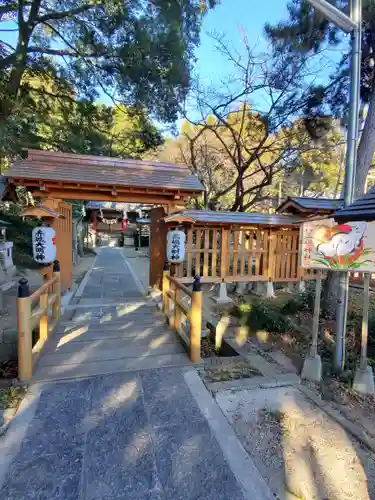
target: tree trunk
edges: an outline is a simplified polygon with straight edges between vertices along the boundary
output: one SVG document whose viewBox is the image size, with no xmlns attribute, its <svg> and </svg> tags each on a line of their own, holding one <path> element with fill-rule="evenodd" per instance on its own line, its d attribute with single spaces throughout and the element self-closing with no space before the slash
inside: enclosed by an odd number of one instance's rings
<svg viewBox="0 0 375 500">
<path fill-rule="evenodd" d="M 241 172 L 239 172 L 237 177 L 236 184 L 235 200 L 230 210 L 233 211 L 243 211 L 243 200 L 244 196 L 243 191 L 244 193 L 243 184 L 243 178 L 244 174 L 242 170 Z"/>
<path fill-rule="evenodd" d="M 12 113 L 18 98 L 22 80 L 27 67 L 27 56 L 30 39 L 36 25 L 36 21 L 40 8 L 41 0 L 33 0 L 30 6 L 29 16 L 27 21 L 24 20 L 23 15 L 23 5 L 19 4 L 18 9 L 18 29 L 19 29 L 17 45 L 15 50 L 14 59 L 10 68 L 9 80 L 5 87 L 5 95 L 0 104 L 0 120 L 7 120 Z"/>
<path fill-rule="evenodd" d="M 375 78 L 374 76 L 372 86 L 372 92 L 365 124 L 359 144 L 355 180 L 354 200 L 362 195 L 364 191 L 369 168 L 372 163 L 375 150 Z"/>
<path fill-rule="evenodd" d="M 339 284 L 339 273 L 336 271 L 327 271 L 327 277 L 324 283 L 323 287 L 322 308 L 322 312 L 325 316 L 329 316 L 335 312 L 336 300 L 337 296 L 337 292 Z"/>
</svg>

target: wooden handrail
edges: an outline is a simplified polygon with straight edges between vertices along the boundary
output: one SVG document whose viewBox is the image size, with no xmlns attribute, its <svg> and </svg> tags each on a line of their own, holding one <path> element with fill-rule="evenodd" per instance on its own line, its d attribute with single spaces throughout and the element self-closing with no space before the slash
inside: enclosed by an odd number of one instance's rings
<svg viewBox="0 0 375 500">
<path fill-rule="evenodd" d="M 49 291 L 49 288 L 57 282 L 57 278 L 56 276 L 46 282 L 37 290 L 32 294 L 28 298 L 32 301 L 34 301 L 40 298 L 40 296 Z"/>
<path fill-rule="evenodd" d="M 189 288 L 178 280 L 178 279 L 171 276 L 167 275 L 167 279 L 174 285 L 179 288 L 187 295 L 191 298 L 192 298 L 192 292 Z"/>
<path fill-rule="evenodd" d="M 47 339 L 49 332 L 53 330 L 60 318 L 61 300 L 61 290 L 59 264 L 56 260 L 54 267 L 54 271 L 53 278 L 47 281 L 37 290 L 32 294 L 30 294 L 27 280 L 23 278 L 19 281 L 18 297 L 17 302 L 18 332 L 18 376 L 21 381 L 29 381 L 32 377 L 33 365 L 40 354 L 41 350 Z M 39 339 L 34 347 L 32 344 L 32 335 L 34 328 L 39 324 Z M 52 305 L 52 321 L 49 325 L 48 313 Z M 39 299 L 39 303 L 36 307 L 32 308 L 32 303 Z M 52 286 L 54 290 L 50 292 Z"/>
<path fill-rule="evenodd" d="M 177 279 L 169 276 L 168 271 L 163 271 L 163 287 L 162 294 L 163 312 L 170 321 L 170 325 L 176 330 L 189 350 L 190 359 L 194 362 L 200 362 L 201 354 L 200 355 L 202 320 L 202 293 L 200 283 L 200 278 L 195 278 L 192 292 Z M 190 331 L 188 336 L 182 328 L 181 312 L 189 319 L 190 325 Z M 181 291 L 191 298 L 191 307 L 185 306 L 181 301 Z M 170 313 L 170 300 L 172 300 L 174 305 L 173 311 Z M 170 284 L 174 285 L 174 290 L 171 290 Z"/>
<path fill-rule="evenodd" d="M 190 311 L 188 307 L 183 304 L 177 299 L 176 298 L 175 292 L 171 292 L 170 290 L 166 292 L 167 296 L 172 300 L 173 300 L 175 307 L 178 307 L 188 318 L 190 314 Z"/>
</svg>

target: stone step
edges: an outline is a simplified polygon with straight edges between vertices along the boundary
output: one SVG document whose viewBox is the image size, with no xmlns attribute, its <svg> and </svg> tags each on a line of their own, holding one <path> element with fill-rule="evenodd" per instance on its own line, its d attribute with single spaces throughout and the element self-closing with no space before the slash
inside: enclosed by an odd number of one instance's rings
<svg viewBox="0 0 375 500">
<path fill-rule="evenodd" d="M 125 360 L 135 358 L 140 358 L 144 359 L 148 357 L 181 353 L 185 352 L 183 346 L 178 342 L 166 344 L 145 346 L 146 345 L 128 345 L 121 347 L 116 346 L 105 349 L 101 347 L 101 340 L 96 343 L 89 343 L 89 345 L 79 345 L 80 348 L 72 352 L 68 352 L 60 353 L 59 351 L 52 353 L 46 353 L 39 359 L 38 367 L 72 365 L 79 363 L 83 364 L 100 361 L 112 361 L 121 359 Z"/>
<path fill-rule="evenodd" d="M 69 335 L 71 339 L 86 340 L 86 337 L 95 338 L 110 338 L 143 337 L 147 337 L 153 334 L 157 335 L 169 329 L 165 322 L 166 321 L 143 322 L 138 323 L 129 322 L 116 324 L 87 324 L 77 325 L 73 324 L 65 325 L 61 325 L 54 335 L 59 338 Z"/>
<path fill-rule="evenodd" d="M 96 361 L 88 363 L 81 363 L 64 365 L 37 367 L 33 378 L 33 382 L 38 382 L 88 377 L 98 375 L 102 375 L 111 373 L 142 370 L 176 366 L 180 367 L 185 366 L 191 366 L 192 364 L 186 353 L 179 353 L 177 354 L 166 354 L 162 355 L 137 358 L 132 358 L 100 361 Z"/>
<path fill-rule="evenodd" d="M 73 353 L 79 351 L 83 351 L 87 349 L 94 349 L 99 347 L 104 350 L 113 349 L 120 349 L 126 346 L 132 347 L 135 346 L 139 347 L 142 346 L 145 351 L 167 344 L 175 344 L 179 342 L 177 335 L 172 331 L 167 331 L 163 330 L 158 333 L 152 332 L 146 336 L 139 335 L 134 337 L 109 337 L 104 333 L 100 337 L 96 336 L 84 335 L 81 337 L 70 339 L 68 335 L 58 338 L 51 338 L 46 344 L 43 351 L 45 353 Z"/>
<path fill-rule="evenodd" d="M 113 298 L 109 298 L 107 294 L 103 298 L 97 299 L 73 299 L 67 308 L 67 310 L 78 309 L 92 309 L 100 307 L 104 308 L 108 308 L 141 307 L 155 307 L 156 302 L 152 300 L 143 300 L 138 297 L 136 298 L 127 298 L 123 300 Z"/>
<path fill-rule="evenodd" d="M 123 313 L 121 312 L 108 312 L 100 313 L 98 310 L 89 312 L 71 311 L 65 314 L 61 319 L 61 323 L 71 322 L 76 324 L 79 323 L 90 323 L 107 322 L 111 321 L 118 322 L 128 320 L 135 320 L 144 319 L 151 320 L 156 314 L 156 317 L 162 317 L 157 314 L 158 313 L 150 308 L 147 309 L 136 312 Z"/>
</svg>

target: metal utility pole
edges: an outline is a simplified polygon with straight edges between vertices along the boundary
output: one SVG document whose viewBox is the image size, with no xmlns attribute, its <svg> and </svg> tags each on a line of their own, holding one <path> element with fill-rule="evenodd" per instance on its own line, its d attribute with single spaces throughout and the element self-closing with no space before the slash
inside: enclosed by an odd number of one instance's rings
<svg viewBox="0 0 375 500">
<path fill-rule="evenodd" d="M 350 18 L 354 22 L 355 26 L 351 34 L 352 38 L 351 43 L 350 83 L 349 112 L 346 161 L 344 184 L 344 206 L 350 205 L 353 201 L 353 197 L 355 185 L 355 175 L 357 159 L 357 153 L 359 134 L 360 85 L 361 59 L 361 33 L 362 11 L 362 0 L 351 0 L 351 14 Z M 345 361 L 345 343 L 348 305 L 349 281 L 349 272 L 340 272 L 339 285 L 336 313 L 336 345 L 335 358 L 334 362 L 336 371 L 340 372 L 344 369 Z"/>
<path fill-rule="evenodd" d="M 359 101 L 361 58 L 361 33 L 362 11 L 362 0 L 351 0 L 350 4 L 351 8 L 350 17 L 335 7 L 329 2 L 325 0 L 306 0 L 318 10 L 329 20 L 344 31 L 351 34 L 352 49 L 351 53 L 350 70 L 349 122 L 348 124 L 347 145 L 346 164 L 344 186 L 344 206 L 351 204 L 353 199 L 359 130 Z M 340 272 L 339 286 L 336 313 L 336 340 L 335 367 L 338 372 L 343 370 L 345 362 L 345 347 L 346 325 L 348 302 L 349 276 L 347 272 Z"/>
</svg>

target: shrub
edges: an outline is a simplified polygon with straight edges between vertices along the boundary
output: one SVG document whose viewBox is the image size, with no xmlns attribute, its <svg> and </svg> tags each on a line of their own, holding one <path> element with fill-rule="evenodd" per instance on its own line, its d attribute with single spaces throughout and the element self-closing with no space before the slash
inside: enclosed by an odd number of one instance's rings
<svg viewBox="0 0 375 500">
<path fill-rule="evenodd" d="M 7 227 L 7 239 L 13 242 L 13 261 L 15 265 L 24 267 L 33 268 L 39 267 L 37 263 L 33 260 L 32 253 L 32 229 L 40 224 L 40 221 L 30 218 L 25 218 L 15 213 L 4 212 L 0 211 L 0 218 L 5 221 L 11 224 Z"/>
<path fill-rule="evenodd" d="M 258 299 L 253 301 L 251 304 L 241 304 L 232 311 L 232 315 L 238 318 L 241 325 L 247 325 L 251 333 L 255 333 L 262 330 L 265 330 L 271 333 L 277 333 L 279 334 L 284 333 L 290 329 L 290 324 L 288 318 L 275 309 L 271 301 Z"/>
</svg>

